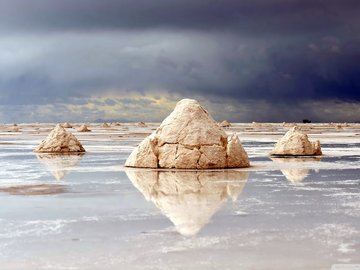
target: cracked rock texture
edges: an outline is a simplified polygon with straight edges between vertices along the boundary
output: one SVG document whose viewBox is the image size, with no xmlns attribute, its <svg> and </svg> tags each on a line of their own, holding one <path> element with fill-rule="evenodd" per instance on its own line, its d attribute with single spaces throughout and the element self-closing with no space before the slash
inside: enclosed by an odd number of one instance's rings
<svg viewBox="0 0 360 270">
<path fill-rule="evenodd" d="M 77 138 L 70 132 L 65 130 L 59 123 L 49 134 L 46 139 L 42 141 L 39 145 L 34 151 L 44 153 L 74 153 L 85 152 L 85 150 Z"/>
<path fill-rule="evenodd" d="M 237 136 L 235 135 L 228 141 L 227 136 L 225 132 L 196 100 L 184 99 L 178 102 L 174 110 L 161 124 L 156 131 L 142 141 L 134 150 L 126 161 L 125 166 L 132 167 L 159 168 L 197 169 L 248 167 L 249 163 L 248 157 Z"/>
<path fill-rule="evenodd" d="M 318 140 L 315 142 L 310 142 L 307 135 L 301 132 L 300 132 L 299 128 L 295 126 L 288 131 L 276 144 L 270 153 L 270 155 L 281 156 L 297 156 L 318 155 L 322 155 L 320 143 Z"/>
</svg>

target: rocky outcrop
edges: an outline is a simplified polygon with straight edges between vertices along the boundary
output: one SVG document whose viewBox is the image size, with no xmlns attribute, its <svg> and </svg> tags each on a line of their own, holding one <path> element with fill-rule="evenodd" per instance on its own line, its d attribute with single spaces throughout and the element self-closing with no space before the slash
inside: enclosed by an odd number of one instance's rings
<svg viewBox="0 0 360 270">
<path fill-rule="evenodd" d="M 34 151 L 42 153 L 74 153 L 85 152 L 85 150 L 77 138 L 70 132 L 65 130 L 59 123 L 49 134 L 46 139 L 42 141 L 39 145 Z"/>
<path fill-rule="evenodd" d="M 69 123 L 67 122 L 61 125 L 63 126 L 61 127 L 66 128 L 72 128 L 72 125 Z"/>
<path fill-rule="evenodd" d="M 184 171 L 166 171 L 126 168 L 125 171 L 130 180 L 133 184 L 144 196 L 146 200 L 151 201 L 161 210 L 164 215 L 168 217 L 175 226 L 176 230 L 181 234 L 187 236 L 195 235 L 208 223 L 212 217 L 228 199 L 236 201 L 243 189 L 248 178 L 248 172 L 231 170 L 217 171 L 210 170 Z"/>
<path fill-rule="evenodd" d="M 134 150 L 126 161 L 125 166 L 132 167 L 159 168 L 194 169 L 226 168 L 245 167 L 249 167 L 249 162 L 247 154 L 240 143 L 239 139 L 235 135 L 228 141 L 227 135 L 221 126 L 220 127 L 208 113 L 196 100 L 185 99 L 178 102 L 173 112 L 164 120 L 156 131 L 142 141 Z"/>
<path fill-rule="evenodd" d="M 230 127 L 231 125 L 227 120 L 223 120 L 225 121 L 222 121 L 219 125 L 222 127 Z"/>
<path fill-rule="evenodd" d="M 84 124 L 83 124 L 77 129 L 79 133 L 80 132 L 89 132 L 92 130 L 88 129 L 88 127 Z"/>
<path fill-rule="evenodd" d="M 270 155 L 277 156 L 303 156 L 322 155 L 321 147 L 319 141 L 314 142 L 310 142 L 307 135 L 301 132 L 300 132 L 299 128 L 295 126 L 288 131 L 276 144 L 270 153 Z"/>
</svg>

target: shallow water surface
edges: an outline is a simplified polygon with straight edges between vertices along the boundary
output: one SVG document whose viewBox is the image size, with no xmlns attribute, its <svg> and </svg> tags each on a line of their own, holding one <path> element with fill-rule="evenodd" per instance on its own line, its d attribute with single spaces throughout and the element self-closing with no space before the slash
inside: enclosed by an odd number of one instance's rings
<svg viewBox="0 0 360 270">
<path fill-rule="evenodd" d="M 7 134 L 0 136 L 1 147 L 0 152 L 0 205 L 0 269 L 221 269 L 331 269 L 332 264 L 360 263 L 360 160 L 359 144 L 351 143 L 327 142 L 323 147 L 323 158 L 271 159 L 266 156 L 275 140 L 271 138 L 267 140 L 252 138 L 243 140 L 244 147 L 248 152 L 253 166 L 248 169 L 200 171 L 160 171 L 132 169 L 124 169 L 123 164 L 133 148 L 151 129 L 136 138 L 122 137 L 119 130 L 105 132 L 95 127 L 91 135 L 77 134 L 88 151 L 85 155 L 66 156 L 52 155 L 35 155 L 32 150 L 46 132 L 34 137 L 24 133 L 13 138 Z M 96 140 L 88 136 L 100 136 Z"/>
</svg>

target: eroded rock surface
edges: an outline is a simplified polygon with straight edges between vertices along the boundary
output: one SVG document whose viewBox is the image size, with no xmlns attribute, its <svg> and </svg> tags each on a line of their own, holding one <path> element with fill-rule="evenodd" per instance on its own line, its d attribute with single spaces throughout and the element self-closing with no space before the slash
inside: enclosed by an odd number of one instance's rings
<svg viewBox="0 0 360 270">
<path fill-rule="evenodd" d="M 164 120 L 156 131 L 142 141 L 136 149 L 131 153 L 124 166 L 133 167 L 162 168 L 192 169 L 196 169 L 248 167 L 249 163 L 248 156 L 235 134 L 229 141 L 225 132 L 196 100 L 184 99 L 178 102 L 173 112 Z"/>
<path fill-rule="evenodd" d="M 39 145 L 34 151 L 42 153 L 74 153 L 85 152 L 85 150 L 77 138 L 70 132 L 65 130 L 59 123 L 49 134 L 46 139 L 42 141 Z"/>
<path fill-rule="evenodd" d="M 299 128 L 295 126 L 288 131 L 276 144 L 270 153 L 270 155 L 279 156 L 303 156 L 322 155 L 321 147 L 319 141 L 314 142 L 310 142 L 307 135 L 301 132 L 300 132 Z"/>
</svg>

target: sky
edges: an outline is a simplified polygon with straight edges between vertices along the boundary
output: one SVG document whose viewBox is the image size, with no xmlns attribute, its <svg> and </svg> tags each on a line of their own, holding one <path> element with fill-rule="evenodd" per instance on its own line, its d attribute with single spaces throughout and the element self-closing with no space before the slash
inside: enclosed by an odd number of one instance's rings
<svg viewBox="0 0 360 270">
<path fill-rule="evenodd" d="M 355 0 L 121 0 L 0 0 L 0 122 L 65 122 L 122 121 L 161 121 L 171 112 L 177 101 L 183 98 L 194 98 L 204 105 L 215 119 L 242 122 L 300 122 L 305 118 L 317 122 L 360 122 L 360 1 Z"/>
</svg>

